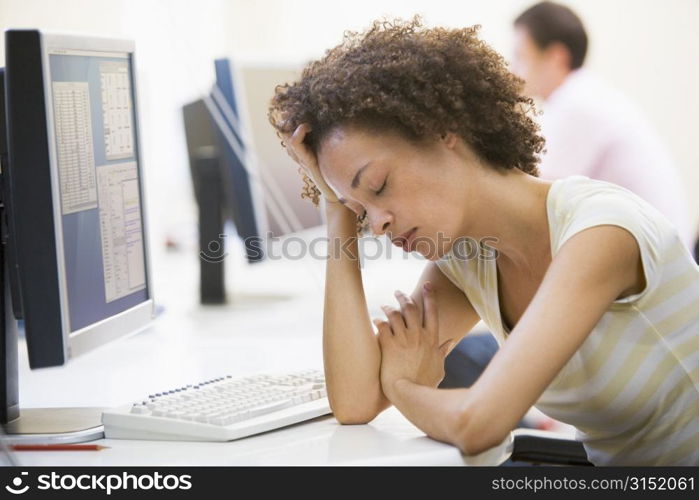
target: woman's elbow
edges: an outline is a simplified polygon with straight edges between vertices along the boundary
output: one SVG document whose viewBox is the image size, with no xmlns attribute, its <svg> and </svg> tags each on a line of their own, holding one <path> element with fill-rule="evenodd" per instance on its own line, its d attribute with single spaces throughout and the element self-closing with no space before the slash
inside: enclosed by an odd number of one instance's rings
<svg viewBox="0 0 699 500">
<path fill-rule="evenodd" d="M 493 419 L 480 415 L 478 411 L 469 409 L 464 409 L 457 418 L 453 442 L 463 453 L 470 456 L 479 454 L 488 450 L 495 446 L 499 445 L 509 435 L 509 430 L 504 431 L 499 426 L 495 424 Z"/>
<path fill-rule="evenodd" d="M 364 399 L 359 399 L 355 397 L 346 398 L 341 398 L 333 397 L 333 393 L 329 393 L 329 397 L 330 407 L 336 419 L 340 424 L 349 425 L 365 424 L 370 422 L 376 418 L 378 414 L 390 405 L 387 400 L 378 400 L 366 398 Z"/>
<path fill-rule="evenodd" d="M 480 454 L 500 444 L 507 436 L 507 434 L 503 435 L 492 433 L 474 433 L 476 434 L 465 435 L 458 446 L 464 454 L 471 456 Z"/>
<path fill-rule="evenodd" d="M 334 416 L 340 424 L 349 425 L 365 424 L 370 422 L 389 405 L 387 400 L 378 395 L 370 397 L 365 394 L 358 394 L 353 391 L 340 391 L 329 388 L 328 393 L 329 403 Z"/>
<path fill-rule="evenodd" d="M 332 412 L 336 420 L 343 425 L 355 425 L 366 424 L 370 422 L 378 415 L 379 411 L 378 409 L 364 408 L 355 406 L 331 405 Z"/>
</svg>

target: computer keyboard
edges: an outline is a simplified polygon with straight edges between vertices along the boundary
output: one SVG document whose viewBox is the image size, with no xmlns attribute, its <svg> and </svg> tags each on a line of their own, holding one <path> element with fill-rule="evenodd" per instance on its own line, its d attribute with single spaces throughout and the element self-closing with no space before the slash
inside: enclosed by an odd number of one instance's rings
<svg viewBox="0 0 699 500">
<path fill-rule="evenodd" d="M 262 374 L 237 378 L 226 376 L 150 395 L 146 398 L 133 404 L 103 412 L 102 419 L 106 438 L 152 440 L 205 441 L 229 441 L 276 429 L 331 413 L 326 393 L 323 373 L 317 370 L 306 370 L 297 372 L 280 374 Z"/>
</svg>

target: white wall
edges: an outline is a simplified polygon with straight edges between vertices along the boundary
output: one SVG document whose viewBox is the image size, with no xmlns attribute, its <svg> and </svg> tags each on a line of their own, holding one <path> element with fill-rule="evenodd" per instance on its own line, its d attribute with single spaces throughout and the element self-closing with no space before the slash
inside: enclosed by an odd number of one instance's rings
<svg viewBox="0 0 699 500">
<path fill-rule="evenodd" d="M 482 37 L 508 58 L 510 54 L 511 24 L 516 15 L 534 2 L 523 0 L 356 0 L 349 2 L 315 0 L 0 0 L 0 27 L 32 27 L 61 32 L 71 32 L 136 39 L 143 139 L 153 244 L 160 245 L 166 235 L 191 238 L 195 231 L 195 213 L 189 180 L 180 109 L 183 104 L 208 91 L 213 79 L 213 58 L 225 55 L 254 61 L 299 62 L 321 56 L 326 49 L 338 44 L 345 29 L 362 29 L 381 16 L 410 18 L 414 13 L 421 13 L 428 25 L 456 26 L 482 24 Z M 586 23 L 591 41 L 588 66 L 625 91 L 646 111 L 673 153 L 690 195 L 699 188 L 699 151 L 693 144 L 699 137 L 699 64 L 699 32 L 694 25 L 699 17 L 699 3 L 695 0 L 573 0 L 565 2 L 577 11 Z M 692 218 L 699 223 L 699 197 L 692 197 Z M 5 57 L 0 43 L 0 57 Z"/>
</svg>

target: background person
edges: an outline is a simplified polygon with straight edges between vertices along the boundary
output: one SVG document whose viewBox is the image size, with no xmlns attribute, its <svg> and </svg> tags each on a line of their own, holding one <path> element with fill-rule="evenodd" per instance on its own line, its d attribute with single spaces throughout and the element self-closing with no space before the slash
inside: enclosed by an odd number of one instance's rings
<svg viewBox="0 0 699 500">
<path fill-rule="evenodd" d="M 525 92 L 529 95 L 543 100 L 542 133 L 546 141 L 546 151 L 541 160 L 540 169 L 542 178 L 555 179 L 577 174 L 614 183 L 630 190 L 643 198 L 665 215 L 677 228 L 682 240 L 688 249 L 693 249 L 695 234 L 689 224 L 689 208 L 679 175 L 667 150 L 645 116 L 624 94 L 610 86 L 583 67 L 588 47 L 587 33 L 580 18 L 568 7 L 548 1 L 536 4 L 519 15 L 514 22 L 515 40 L 512 67 L 513 72 L 525 80 Z"/>
</svg>

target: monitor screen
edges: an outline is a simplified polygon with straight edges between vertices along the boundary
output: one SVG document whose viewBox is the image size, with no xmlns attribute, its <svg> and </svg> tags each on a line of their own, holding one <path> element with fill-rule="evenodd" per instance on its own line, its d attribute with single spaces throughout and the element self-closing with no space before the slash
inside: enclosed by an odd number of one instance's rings
<svg viewBox="0 0 699 500">
<path fill-rule="evenodd" d="M 131 59 L 129 53 L 54 49 L 49 51 L 51 109 L 60 195 L 60 206 L 66 289 L 70 330 L 75 331 L 119 313 L 147 300 L 144 243 L 134 109 L 132 96 Z"/>
</svg>

